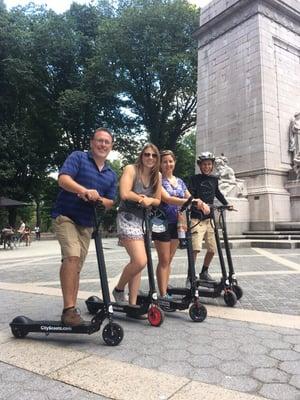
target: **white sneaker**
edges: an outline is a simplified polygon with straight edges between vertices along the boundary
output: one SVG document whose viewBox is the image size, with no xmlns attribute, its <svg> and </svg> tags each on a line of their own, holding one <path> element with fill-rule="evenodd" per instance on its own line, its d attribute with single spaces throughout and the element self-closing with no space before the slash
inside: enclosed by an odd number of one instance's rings
<svg viewBox="0 0 300 400">
<path fill-rule="evenodd" d="M 115 288 L 114 288 L 112 293 L 116 303 L 120 304 L 120 305 L 124 304 L 122 305 L 128 304 L 128 297 L 126 296 L 124 291 L 119 292 L 115 290 L 117 289 Z"/>
</svg>

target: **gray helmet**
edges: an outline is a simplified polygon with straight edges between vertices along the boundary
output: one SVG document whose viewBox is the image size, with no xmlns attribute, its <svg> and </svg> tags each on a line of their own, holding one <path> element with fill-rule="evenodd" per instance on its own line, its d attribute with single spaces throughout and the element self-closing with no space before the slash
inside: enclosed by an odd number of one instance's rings
<svg viewBox="0 0 300 400">
<path fill-rule="evenodd" d="M 197 163 L 201 163 L 203 161 L 207 160 L 211 160 L 213 163 L 215 160 L 215 156 L 212 152 L 206 151 L 207 152 L 203 152 L 198 156 Z"/>
</svg>

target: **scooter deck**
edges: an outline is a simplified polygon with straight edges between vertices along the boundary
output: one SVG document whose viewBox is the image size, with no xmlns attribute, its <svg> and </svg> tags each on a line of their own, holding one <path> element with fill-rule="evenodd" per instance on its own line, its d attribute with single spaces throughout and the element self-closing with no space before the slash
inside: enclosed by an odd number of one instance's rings
<svg viewBox="0 0 300 400">
<path fill-rule="evenodd" d="M 99 330 L 100 324 L 91 323 L 90 321 L 85 321 L 81 324 L 76 326 L 71 326 L 63 324 L 59 321 L 47 321 L 43 320 L 39 321 L 34 321 L 29 319 L 25 322 L 12 322 L 9 324 L 11 328 L 14 328 L 26 331 L 27 332 L 41 332 L 46 334 L 53 333 L 72 333 L 76 334 L 85 333 L 91 334 L 98 330 Z"/>
<path fill-rule="evenodd" d="M 165 311 L 169 311 L 184 310 L 188 308 L 192 300 L 192 298 L 188 298 L 184 297 L 181 299 L 173 299 L 171 300 L 159 298 L 158 301 L 159 306 Z"/>
<path fill-rule="evenodd" d="M 197 288 L 199 296 L 200 297 L 207 297 L 214 298 L 219 297 L 221 293 L 224 288 L 220 284 L 220 283 L 212 285 L 213 284 L 208 284 L 211 286 L 199 286 L 199 282 L 197 280 Z M 168 289 L 167 291 L 169 295 L 178 295 L 190 297 L 192 298 L 191 293 L 191 289 L 187 288 L 173 287 Z"/>
<path fill-rule="evenodd" d="M 131 315 L 144 315 L 148 310 L 150 304 L 149 300 L 148 302 L 141 302 L 136 306 L 132 306 L 128 304 L 121 304 L 114 302 L 111 303 L 114 312 L 118 312 L 127 313 Z M 89 311 L 93 314 L 104 307 L 104 303 L 103 300 L 98 298 L 98 300 L 86 300 L 86 303 Z"/>
<path fill-rule="evenodd" d="M 170 295 L 190 296 L 191 296 L 191 290 L 190 288 L 178 287 L 168 287 L 167 292 Z"/>
</svg>

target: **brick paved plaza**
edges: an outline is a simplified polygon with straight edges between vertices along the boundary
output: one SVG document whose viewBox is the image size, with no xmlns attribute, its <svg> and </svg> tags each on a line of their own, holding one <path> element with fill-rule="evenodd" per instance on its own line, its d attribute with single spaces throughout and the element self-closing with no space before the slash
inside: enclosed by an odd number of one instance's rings
<svg viewBox="0 0 300 400">
<path fill-rule="evenodd" d="M 239 282 L 244 291 L 244 296 L 234 309 L 224 305 L 223 299 L 202 299 L 208 309 L 208 318 L 202 323 L 192 322 L 187 311 L 167 314 L 163 325 L 158 328 L 151 327 L 147 321 L 127 320 L 123 314 L 116 315 L 116 321 L 123 326 L 125 333 L 123 341 L 117 348 L 104 345 L 100 332 L 91 336 L 53 334 L 47 337 L 41 334 L 29 334 L 23 341 L 12 337 L 8 324 L 16 315 L 25 315 L 35 319 L 59 319 L 61 311 L 60 285 L 58 281 L 59 259 L 59 248 L 56 241 L 33 242 L 30 248 L 20 247 L 15 250 L 0 250 L 0 294 L 1 300 L 0 341 L 0 359 L 1 381 L 0 398 L 5 400 L 64 399 L 184 399 L 191 397 L 202 399 L 253 399 L 300 400 L 300 266 L 299 262 L 300 250 L 239 248 L 231 250 Z M 88 296 L 99 293 L 99 284 L 93 243 L 81 278 L 80 305 L 84 319 L 90 319 L 83 302 Z M 127 259 L 124 249 L 117 246 L 117 239 L 104 239 L 110 288 L 113 288 Z M 185 250 L 177 250 L 171 281 L 173 285 L 184 284 L 187 265 Z M 218 258 L 213 261 L 212 274 L 219 277 Z M 145 277 L 142 282 L 143 289 L 148 288 Z M 153 250 L 154 262 L 157 256 Z"/>
</svg>

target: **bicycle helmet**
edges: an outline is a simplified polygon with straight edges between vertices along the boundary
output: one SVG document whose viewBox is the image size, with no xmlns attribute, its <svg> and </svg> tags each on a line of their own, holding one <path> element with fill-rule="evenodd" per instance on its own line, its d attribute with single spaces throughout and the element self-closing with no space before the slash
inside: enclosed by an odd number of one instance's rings
<svg viewBox="0 0 300 400">
<path fill-rule="evenodd" d="M 207 160 L 211 160 L 213 163 L 215 160 L 215 156 L 212 152 L 206 151 L 207 152 L 203 152 L 198 156 L 197 163 L 201 163 L 203 161 Z"/>
</svg>

